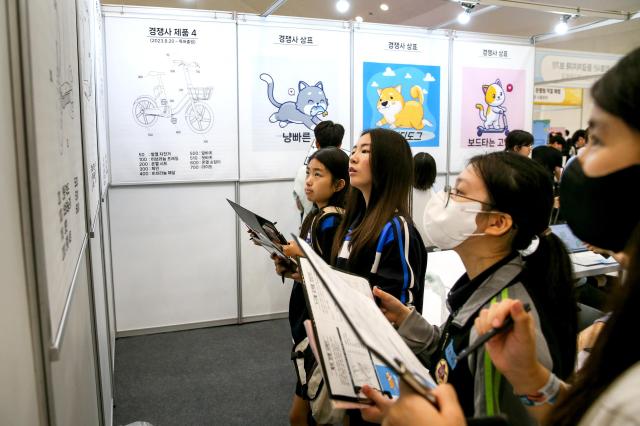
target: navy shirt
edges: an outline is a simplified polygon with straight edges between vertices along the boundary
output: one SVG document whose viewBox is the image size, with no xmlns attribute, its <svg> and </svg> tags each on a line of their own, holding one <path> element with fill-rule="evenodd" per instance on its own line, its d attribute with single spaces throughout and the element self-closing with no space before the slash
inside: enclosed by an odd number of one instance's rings
<svg viewBox="0 0 640 426">
<path fill-rule="evenodd" d="M 339 254 L 336 260 L 336 267 L 367 279 L 371 286 L 377 286 L 397 298 L 406 305 L 413 306 L 420 312 L 422 311 L 424 284 L 427 262 L 427 252 L 418 231 L 410 220 L 406 220 L 403 216 L 397 215 L 385 224 L 375 245 L 359 255 L 356 261 L 349 258 L 350 229 L 346 236 Z M 351 228 L 357 225 L 353 224 Z"/>
</svg>

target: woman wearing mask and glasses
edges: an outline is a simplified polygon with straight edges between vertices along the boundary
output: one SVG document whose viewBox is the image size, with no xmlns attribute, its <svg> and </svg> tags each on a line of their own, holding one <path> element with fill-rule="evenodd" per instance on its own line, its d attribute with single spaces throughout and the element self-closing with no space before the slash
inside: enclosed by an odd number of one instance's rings
<svg viewBox="0 0 640 426">
<path fill-rule="evenodd" d="M 562 382 L 554 373 L 540 363 L 535 354 L 538 337 L 534 332 L 538 320 L 523 311 L 522 300 L 505 300 L 482 312 L 475 327 L 481 335 L 492 327 L 500 326 L 508 314 L 515 320 L 513 329 L 490 340 L 485 346 L 493 363 L 511 383 L 514 390 L 529 407 L 529 411 L 547 425 L 636 425 L 640 416 L 640 346 L 637 342 L 637 325 L 640 318 L 640 216 L 633 206 L 635 199 L 629 188 L 640 181 L 640 49 L 636 49 L 607 72 L 592 88 L 592 96 L 595 102 L 590 121 L 590 142 L 579 157 L 567 165 L 560 187 L 564 213 L 573 232 L 583 241 L 616 252 L 623 250 L 627 256 L 626 274 L 622 285 L 612 303 L 612 313 L 583 368 L 567 383 Z M 436 410 L 428 402 L 407 391 L 387 413 L 385 425 L 465 425 L 454 391 L 444 387 L 436 390 L 440 409 Z"/>
<path fill-rule="evenodd" d="M 456 360 L 457 355 L 478 337 L 472 326 L 481 309 L 506 298 L 517 298 L 530 304 L 532 315 L 537 319 L 538 355 L 541 363 L 561 377 L 568 377 L 573 370 L 576 345 L 576 306 L 572 296 L 572 281 L 570 260 L 562 242 L 547 229 L 553 201 L 552 182 L 542 166 L 523 156 L 508 152 L 498 152 L 474 157 L 456 181 L 455 186 L 433 196 L 427 204 L 424 215 L 425 244 L 453 250 L 460 256 L 466 272 L 451 289 L 447 299 L 450 316 L 443 326 L 431 325 L 416 311 L 400 304 L 397 299 L 375 288 L 374 295 L 382 300 L 381 307 L 387 318 L 398 326 L 398 332 L 430 370 L 438 383 L 451 383 L 456 390 L 466 417 L 503 414 L 515 425 L 534 424 L 524 406 L 492 364 L 488 356 L 482 349 L 463 360 Z M 376 408 L 362 410 L 369 419 L 376 419 Z M 375 392 L 367 389 L 369 396 L 376 401 L 382 401 Z"/>
</svg>

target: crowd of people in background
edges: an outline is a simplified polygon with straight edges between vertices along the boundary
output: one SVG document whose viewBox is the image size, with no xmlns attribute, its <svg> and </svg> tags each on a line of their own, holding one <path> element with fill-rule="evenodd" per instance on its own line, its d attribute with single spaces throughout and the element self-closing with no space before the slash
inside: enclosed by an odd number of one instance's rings
<svg viewBox="0 0 640 426">
<path fill-rule="evenodd" d="M 397 402 L 366 385 L 362 391 L 371 405 L 361 410 L 348 410 L 344 424 L 429 425 L 465 425 L 482 416 L 484 424 L 640 425 L 640 350 L 633 340 L 640 296 L 640 219 L 632 204 L 634 183 L 640 182 L 640 49 L 634 50 L 609 71 L 591 88 L 595 104 L 587 130 L 550 134 L 546 144 L 534 147 L 533 134 L 522 130 L 512 130 L 505 140 L 505 151 L 474 156 L 452 185 L 436 192 L 436 162 L 427 152 L 412 157 L 409 143 L 397 132 L 384 129 L 365 130 L 348 156 L 339 150 L 345 129 L 335 122 L 320 122 L 315 131 L 318 150 L 308 158 L 293 194 L 304 218 L 300 234 L 332 267 L 367 278 L 384 314 L 412 350 L 430 371 L 439 386 L 433 390 L 436 405 L 404 386 Z M 581 370 L 576 368 L 578 328 L 571 260 L 565 247 L 549 227 L 558 208 L 576 236 L 600 253 L 616 254 L 626 271 L 623 284 L 616 289 L 606 317 L 589 331 L 589 356 Z M 466 270 L 448 294 L 449 319 L 443 324 L 430 324 L 421 316 L 428 249 L 455 250 Z M 300 322 L 308 318 L 299 271 L 274 256 L 276 272 L 296 279 L 291 296 L 290 315 L 293 341 L 297 346 L 306 336 Z M 460 363 L 454 356 L 492 328 L 500 326 L 510 316 L 514 323 L 513 329 L 493 337 L 477 354 Z M 299 380 L 290 415 L 291 424 L 315 424 L 304 388 Z M 304 256 L 294 241 L 284 248 L 289 256 Z M 307 351 L 305 365 L 313 366 L 313 355 Z"/>
</svg>

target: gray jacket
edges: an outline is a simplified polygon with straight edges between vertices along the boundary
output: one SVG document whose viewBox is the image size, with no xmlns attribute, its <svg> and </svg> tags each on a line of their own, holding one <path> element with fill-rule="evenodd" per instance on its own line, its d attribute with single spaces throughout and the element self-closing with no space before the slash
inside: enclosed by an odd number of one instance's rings
<svg viewBox="0 0 640 426">
<path fill-rule="evenodd" d="M 534 317 L 536 326 L 536 340 L 538 360 L 551 371 L 553 366 L 552 359 L 546 342 L 541 330 L 538 313 L 529 294 L 520 281 L 508 286 L 522 271 L 525 262 L 518 255 L 499 269 L 482 282 L 454 317 L 452 323 L 461 328 L 474 321 L 480 309 L 488 307 L 493 300 L 499 301 L 504 297 L 520 300 L 524 303 L 530 303 L 531 313 Z M 474 378 L 474 417 L 501 414 L 506 415 L 512 425 L 535 425 L 536 423 L 528 414 L 518 397 L 514 395 L 512 388 L 506 379 L 496 371 L 489 359 L 485 360 L 485 352 L 483 346 L 465 360 Z M 417 311 L 413 310 L 397 331 L 425 365 L 437 348 L 442 331 L 441 327 L 430 325 Z M 473 342 L 477 337 L 476 331 L 472 328 L 469 341 Z M 450 313 L 452 307 L 448 306 Z"/>
</svg>

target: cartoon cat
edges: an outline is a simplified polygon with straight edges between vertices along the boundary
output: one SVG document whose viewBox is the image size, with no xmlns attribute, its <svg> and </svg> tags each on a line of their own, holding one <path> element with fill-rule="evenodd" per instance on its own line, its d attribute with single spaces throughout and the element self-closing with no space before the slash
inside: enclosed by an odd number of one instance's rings
<svg viewBox="0 0 640 426">
<path fill-rule="evenodd" d="M 270 101 L 278 110 L 269 117 L 269 121 L 273 123 L 278 122 L 279 126 L 283 128 L 290 123 L 303 124 L 312 131 L 321 120 L 320 116 L 327 117 L 328 100 L 325 95 L 322 82 L 320 81 L 311 86 L 303 81 L 298 82 L 298 95 L 295 102 L 289 101 L 282 103 L 277 102 L 273 96 L 274 86 L 274 79 L 268 74 L 262 73 L 259 78 L 267 83 L 267 93 Z"/>
<path fill-rule="evenodd" d="M 505 92 L 498 78 L 493 84 L 487 85 L 482 85 L 482 89 L 485 95 L 485 101 L 487 105 L 486 114 L 485 114 L 483 105 L 478 103 L 474 106 L 479 110 L 480 119 L 484 122 L 484 129 L 502 129 L 503 127 L 500 122 L 500 117 L 506 113 L 506 108 L 502 106 L 505 101 Z"/>
<path fill-rule="evenodd" d="M 382 89 L 376 89 L 379 96 L 377 103 L 377 109 L 384 117 L 375 124 L 378 126 L 382 126 L 388 123 L 390 128 L 413 128 L 417 130 L 423 129 L 425 125 L 433 127 L 433 124 L 423 118 L 424 114 L 423 107 L 424 98 L 422 88 L 417 85 L 413 86 L 410 91 L 410 95 L 419 101 L 411 100 L 405 102 L 401 92 L 403 86 L 399 85 L 394 87 L 389 87 Z"/>
</svg>

